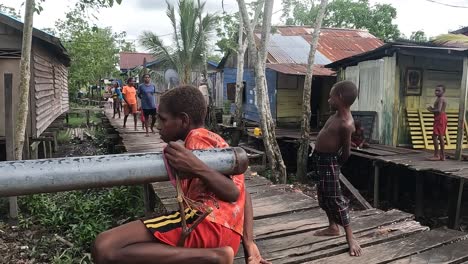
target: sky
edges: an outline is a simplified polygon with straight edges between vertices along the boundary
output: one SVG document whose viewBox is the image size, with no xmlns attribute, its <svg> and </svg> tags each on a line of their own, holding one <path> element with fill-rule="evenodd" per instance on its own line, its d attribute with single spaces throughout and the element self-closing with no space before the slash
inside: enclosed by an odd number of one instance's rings
<svg viewBox="0 0 468 264">
<path fill-rule="evenodd" d="M 395 21 L 402 33 L 409 37 L 413 31 L 423 30 L 427 36 L 436 36 L 464 26 L 468 26 L 468 0 L 370 0 L 371 4 L 380 3 L 392 4 L 397 10 L 397 17 Z M 100 26 L 111 26 L 115 32 L 127 31 L 128 41 L 134 42 L 138 51 L 144 51 L 138 43 L 138 36 L 147 29 L 161 36 L 168 42 L 172 39 L 170 35 L 172 31 L 170 22 L 165 13 L 166 7 L 166 0 L 123 0 L 121 5 L 117 5 L 112 8 L 99 10 L 96 14 L 99 20 L 93 22 Z M 63 18 L 66 12 L 72 7 L 76 0 L 46 0 L 43 4 L 44 11 L 39 15 L 34 16 L 34 27 L 39 28 L 54 27 L 55 20 Z M 281 16 L 281 0 L 275 0 L 273 12 L 273 24 L 282 25 Z M 206 11 L 222 13 L 221 0 L 206 0 Z M 226 12 L 237 12 L 237 0 L 224 0 L 224 8 Z M 23 10 L 21 6 L 25 0 L 0 0 L 4 5 Z M 467 7 L 467 8 L 451 7 L 431 2 L 433 1 L 454 5 Z M 173 3 L 177 0 L 168 0 Z"/>
</svg>

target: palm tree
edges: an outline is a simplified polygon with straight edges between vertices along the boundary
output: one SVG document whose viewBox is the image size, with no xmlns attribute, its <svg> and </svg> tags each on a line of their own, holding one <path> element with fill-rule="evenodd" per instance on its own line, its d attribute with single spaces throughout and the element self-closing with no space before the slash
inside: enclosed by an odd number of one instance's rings
<svg viewBox="0 0 468 264">
<path fill-rule="evenodd" d="M 468 47 L 468 36 L 460 34 L 444 34 L 437 37 L 433 40 L 434 43 L 447 46 L 462 47 Z"/>
<path fill-rule="evenodd" d="M 173 29 L 173 33 L 174 43 L 168 47 L 157 35 L 152 32 L 146 31 L 140 36 L 140 41 L 141 45 L 153 53 L 159 59 L 160 59 L 167 65 L 175 68 L 179 74 L 181 83 L 187 84 L 191 83 L 191 74 L 193 69 L 201 65 L 203 61 L 203 53 L 206 48 L 207 36 L 214 28 L 216 17 L 211 14 L 207 14 L 202 18 L 200 26 L 199 15 L 204 13 L 205 2 L 199 6 L 192 0 L 179 0 L 178 5 L 178 11 L 179 19 L 176 19 L 176 14 L 174 6 L 167 2 L 167 15 L 171 21 Z"/>
</svg>

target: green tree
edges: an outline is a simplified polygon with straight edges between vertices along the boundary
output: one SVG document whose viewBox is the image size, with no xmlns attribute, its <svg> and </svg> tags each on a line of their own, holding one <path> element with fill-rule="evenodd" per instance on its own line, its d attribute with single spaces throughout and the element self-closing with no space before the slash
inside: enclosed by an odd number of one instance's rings
<svg viewBox="0 0 468 264">
<path fill-rule="evenodd" d="M 178 3 L 178 11 L 179 19 L 176 18 L 176 12 L 174 6 L 167 2 L 167 15 L 171 21 L 173 29 L 174 44 L 170 45 L 166 45 L 157 35 L 149 31 L 145 31 L 140 37 L 140 41 L 142 45 L 165 63 L 176 69 L 179 74 L 181 82 L 186 84 L 191 82 L 191 73 L 194 68 L 201 66 L 203 59 L 203 54 L 206 47 L 207 37 L 209 32 L 213 31 L 216 20 L 215 16 L 211 14 L 205 14 L 201 20 L 201 25 L 199 21 L 199 14 L 203 14 L 205 4 L 203 3 L 199 6 L 192 0 L 180 0 Z"/>
<path fill-rule="evenodd" d="M 413 32 L 412 33 L 409 39 L 412 41 L 419 42 L 427 42 L 428 40 L 427 36 L 426 36 L 424 31 L 420 30 Z"/>
<path fill-rule="evenodd" d="M 56 26 L 59 36 L 62 40 L 64 46 L 67 50 L 71 59 L 71 64 L 68 77 L 70 94 L 78 90 L 91 84 L 95 84 L 102 78 L 118 75 L 117 67 L 119 50 L 134 50 L 132 44 L 125 41 L 126 32 L 117 33 L 113 33 L 111 28 L 101 28 L 91 25 L 82 17 L 79 9 L 75 9 L 66 14 L 66 19 L 57 21 Z"/>
<path fill-rule="evenodd" d="M 353 28 L 354 29 L 366 29 L 375 36 L 385 40 L 393 40 L 398 38 L 400 34 L 397 25 L 393 24 L 393 21 L 396 17 L 397 13 L 395 8 L 389 4 L 380 4 L 370 5 L 369 0 L 334 0 L 328 6 L 326 16 L 323 23 L 323 27 Z M 318 1 L 314 0 L 282 0 L 283 6 L 283 12 L 282 19 L 289 25 L 313 25 L 318 13 Z"/>
</svg>

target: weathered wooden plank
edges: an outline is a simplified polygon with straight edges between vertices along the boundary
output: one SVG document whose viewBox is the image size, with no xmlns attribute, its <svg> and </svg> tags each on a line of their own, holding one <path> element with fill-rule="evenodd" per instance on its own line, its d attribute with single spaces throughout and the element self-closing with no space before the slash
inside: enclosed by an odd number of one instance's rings
<svg viewBox="0 0 468 264">
<path fill-rule="evenodd" d="M 346 254 L 350 250 L 344 237 L 337 238 L 335 237 L 321 242 L 309 245 L 263 254 L 264 257 L 275 263 L 304 263 L 308 261 L 315 261 L 323 258 L 340 254 Z M 404 221 L 381 226 L 358 233 L 358 241 L 362 247 L 367 247 L 416 234 L 429 230 L 427 229 L 429 228 L 421 226 L 417 221 Z M 360 258 L 349 258 L 349 263 L 361 263 L 359 259 L 367 257 L 363 256 Z"/>
<path fill-rule="evenodd" d="M 404 238 L 368 247 L 363 249 L 364 257 L 359 258 L 359 263 L 365 264 L 378 263 L 383 263 L 401 258 L 404 258 L 413 255 L 435 248 L 463 239 L 467 238 L 468 234 L 452 230 L 442 230 L 439 229 L 428 232 L 424 232 Z M 321 259 L 308 263 L 333 263 L 337 264 L 342 263 L 350 263 L 350 257 L 348 253 L 344 253 L 339 255 Z"/>
<path fill-rule="evenodd" d="M 52 68 L 44 66 L 40 64 L 36 63 L 34 63 L 34 70 L 37 71 L 42 71 L 40 72 L 46 73 L 50 75 L 54 75 L 53 74 Z"/>
<path fill-rule="evenodd" d="M 435 263 L 442 264 L 455 263 L 459 263 L 462 261 L 468 260 L 468 240 L 464 240 L 448 245 L 447 245 L 405 258 L 390 262 L 396 264 L 420 264 Z"/>
<path fill-rule="evenodd" d="M 363 209 L 369 209 L 373 208 L 360 193 L 348 180 L 344 175 L 340 173 L 340 180 L 341 182 L 356 199 L 361 205 Z"/>
<path fill-rule="evenodd" d="M 318 207 L 318 202 L 310 197 L 300 193 L 286 193 L 286 194 L 268 197 L 264 197 L 256 199 L 252 201 L 254 209 L 254 219 L 258 219 L 286 213 Z"/>
<path fill-rule="evenodd" d="M 317 229 L 326 226 L 327 222 L 326 214 L 322 210 L 312 209 L 301 211 L 269 218 L 258 219 L 254 221 L 254 235 L 257 240 L 263 240 L 267 238 L 270 238 L 289 235 Z M 353 222 L 360 218 L 383 213 L 382 211 L 375 209 L 356 211 L 352 212 L 352 216 Z M 409 214 L 406 217 L 411 218 Z"/>
<path fill-rule="evenodd" d="M 39 91 L 35 93 L 35 97 L 36 99 L 40 99 L 44 97 L 51 96 L 55 95 L 54 94 L 54 90 L 48 90 L 46 91 Z"/>
<path fill-rule="evenodd" d="M 310 226 L 310 230 L 287 236 L 275 237 L 268 239 L 256 241 L 258 245 L 262 250 L 262 252 L 273 252 L 281 250 L 296 248 L 302 246 L 310 245 L 327 240 L 334 239 L 330 237 L 321 237 L 312 235 L 316 232 L 316 230 L 324 228 L 328 226 L 328 222 L 325 214 L 323 211 L 323 215 L 316 217 L 313 221 L 316 223 Z M 406 220 L 411 219 L 412 215 L 396 210 L 389 211 L 364 217 L 356 217 L 352 215 L 351 223 L 353 228 L 354 233 L 358 234 L 360 232 L 373 229 L 385 225 Z M 344 239 L 344 232 L 341 236 L 337 237 Z M 360 235 L 356 235 L 359 240 Z"/>
</svg>

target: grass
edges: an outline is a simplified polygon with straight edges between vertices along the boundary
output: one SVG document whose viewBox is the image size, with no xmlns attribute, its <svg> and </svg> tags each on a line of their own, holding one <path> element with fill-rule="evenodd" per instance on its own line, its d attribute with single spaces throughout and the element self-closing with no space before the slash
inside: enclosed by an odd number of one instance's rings
<svg viewBox="0 0 468 264">
<path fill-rule="evenodd" d="M 41 226 L 46 228 L 49 233 L 56 233 L 75 244 L 73 248 L 68 249 L 64 252 L 56 252 L 52 263 L 77 263 L 77 260 L 83 259 L 89 256 L 84 252 L 89 252 L 92 243 L 97 235 L 101 232 L 129 221 L 140 218 L 144 216 L 143 195 L 143 191 L 141 186 L 122 186 L 110 188 L 74 191 L 51 194 L 38 194 L 23 197 L 19 199 L 19 205 L 22 210 L 20 220 L 20 227 L 26 229 L 36 226 Z"/>
<path fill-rule="evenodd" d="M 66 133 L 66 131 L 61 130 L 57 135 L 57 141 L 59 144 L 63 144 L 69 142 L 71 140 L 71 136 L 70 135 Z"/>
<path fill-rule="evenodd" d="M 86 125 L 86 118 L 85 114 L 81 115 L 77 115 L 79 116 L 74 115 L 70 116 L 69 117 L 68 127 L 76 128 L 79 127 L 85 127 Z M 90 123 L 98 124 L 100 121 L 100 116 L 99 118 L 97 114 L 90 114 Z"/>
</svg>

